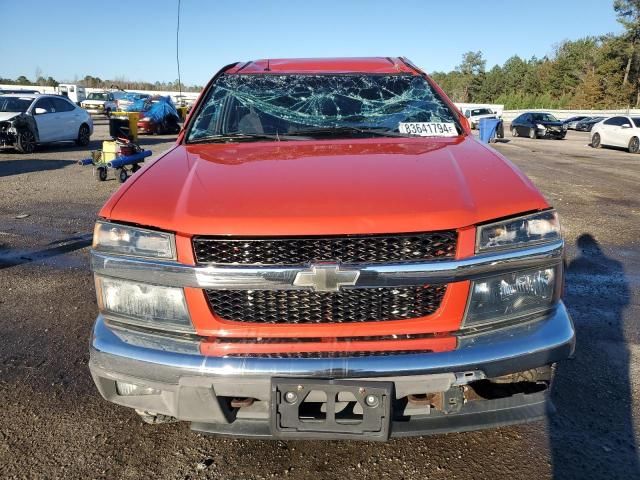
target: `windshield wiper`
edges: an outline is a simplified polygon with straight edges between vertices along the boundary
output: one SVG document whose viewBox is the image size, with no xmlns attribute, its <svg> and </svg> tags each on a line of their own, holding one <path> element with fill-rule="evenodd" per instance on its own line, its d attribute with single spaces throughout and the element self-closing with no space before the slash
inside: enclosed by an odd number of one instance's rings
<svg viewBox="0 0 640 480">
<path fill-rule="evenodd" d="M 384 127 L 370 128 L 362 128 L 350 126 L 342 126 L 338 127 L 330 127 L 298 130 L 288 133 L 288 135 L 293 136 L 297 135 L 304 136 L 330 135 L 334 134 L 351 133 L 380 136 L 393 137 L 401 137 L 405 138 L 408 136 Z"/>
<path fill-rule="evenodd" d="M 265 139 L 278 141 L 290 139 L 290 135 L 269 134 L 249 133 L 241 133 L 237 132 L 235 133 L 231 133 L 215 135 L 209 135 L 192 139 L 188 141 L 189 144 L 208 143 L 223 142 L 239 140 L 240 141 L 264 140 Z"/>
</svg>

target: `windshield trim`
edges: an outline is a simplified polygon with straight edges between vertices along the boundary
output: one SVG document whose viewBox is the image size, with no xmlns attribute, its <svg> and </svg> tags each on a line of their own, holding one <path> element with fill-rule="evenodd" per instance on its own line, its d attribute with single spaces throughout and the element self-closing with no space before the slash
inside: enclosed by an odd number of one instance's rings
<svg viewBox="0 0 640 480">
<path fill-rule="evenodd" d="M 241 69 L 232 73 L 227 72 L 241 62 L 237 62 L 226 66 L 216 73 L 200 95 L 196 104 L 185 125 L 179 139 L 181 145 L 198 145 L 197 139 L 189 140 L 190 133 L 194 127 L 195 121 L 203 110 L 212 90 L 220 78 L 226 75 L 231 76 L 235 75 L 248 76 L 256 75 L 293 76 L 356 76 L 365 75 L 375 77 L 386 77 L 390 76 L 399 77 L 420 77 L 426 82 L 435 98 L 445 106 L 450 113 L 457 130 L 461 132 L 458 136 L 468 136 L 469 134 L 462 125 L 457 109 L 451 100 L 441 94 L 445 94 L 438 85 L 425 73 L 419 70 L 412 72 L 394 72 L 390 73 L 374 72 L 361 72 L 357 71 L 333 73 L 323 72 L 272 72 L 268 71 L 262 72 L 242 72 Z M 387 138 L 418 139 L 428 140 L 439 137 L 423 137 L 410 135 Z M 335 138 L 328 138 L 325 140 L 342 140 L 349 139 L 349 137 L 339 137 Z M 316 139 L 322 141 L 326 139 Z"/>
</svg>

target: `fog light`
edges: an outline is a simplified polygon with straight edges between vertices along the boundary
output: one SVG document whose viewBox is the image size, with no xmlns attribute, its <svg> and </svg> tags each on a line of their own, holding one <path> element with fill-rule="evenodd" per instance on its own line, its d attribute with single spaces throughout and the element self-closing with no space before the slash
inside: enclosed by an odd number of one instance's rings
<svg viewBox="0 0 640 480">
<path fill-rule="evenodd" d="M 124 382 L 116 381 L 116 390 L 118 395 L 123 396 L 146 395 L 156 395 L 161 393 L 160 390 L 135 384 Z"/>
</svg>

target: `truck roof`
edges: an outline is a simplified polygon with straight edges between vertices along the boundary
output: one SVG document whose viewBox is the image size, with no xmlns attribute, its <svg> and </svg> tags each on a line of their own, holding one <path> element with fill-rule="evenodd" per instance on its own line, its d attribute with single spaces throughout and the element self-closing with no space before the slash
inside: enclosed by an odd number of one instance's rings
<svg viewBox="0 0 640 480">
<path fill-rule="evenodd" d="M 345 57 L 341 58 L 303 58 L 281 59 L 263 59 L 244 62 L 239 62 L 225 73 L 239 73 L 245 74 L 256 73 L 381 73 L 403 73 L 414 74 L 418 72 L 400 57 Z"/>
</svg>

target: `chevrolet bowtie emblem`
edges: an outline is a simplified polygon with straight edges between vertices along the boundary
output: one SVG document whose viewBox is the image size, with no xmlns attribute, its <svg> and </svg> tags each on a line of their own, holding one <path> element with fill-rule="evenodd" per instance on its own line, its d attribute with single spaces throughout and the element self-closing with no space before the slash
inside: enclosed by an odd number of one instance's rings
<svg viewBox="0 0 640 480">
<path fill-rule="evenodd" d="M 311 287 L 314 291 L 333 292 L 339 291 L 342 286 L 354 286 L 360 275 L 360 270 L 341 269 L 339 265 L 332 264 L 330 265 L 314 265 L 307 271 L 302 271 L 297 273 L 292 285 L 299 287 Z"/>
</svg>

